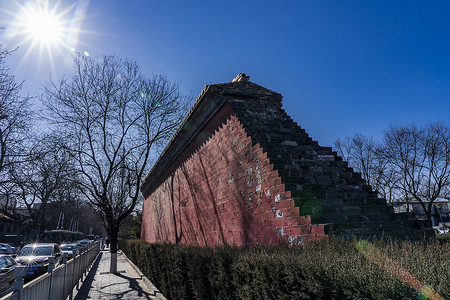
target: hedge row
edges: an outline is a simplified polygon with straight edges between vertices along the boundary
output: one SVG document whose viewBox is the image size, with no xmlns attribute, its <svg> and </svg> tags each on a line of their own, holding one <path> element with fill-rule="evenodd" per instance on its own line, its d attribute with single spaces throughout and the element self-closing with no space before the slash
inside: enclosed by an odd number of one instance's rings
<svg viewBox="0 0 450 300">
<path fill-rule="evenodd" d="M 377 241 L 370 243 L 363 241 L 342 241 L 331 239 L 330 241 L 311 243 L 304 247 L 291 247 L 284 245 L 268 247 L 225 247 L 209 248 L 183 245 L 161 244 L 150 244 L 137 240 L 121 240 L 119 246 L 126 254 L 168 299 L 412 299 L 416 298 L 427 299 L 433 291 L 450 300 L 450 245 L 436 243 L 426 244 L 422 243 Z M 415 290 L 421 288 L 422 293 Z"/>
</svg>

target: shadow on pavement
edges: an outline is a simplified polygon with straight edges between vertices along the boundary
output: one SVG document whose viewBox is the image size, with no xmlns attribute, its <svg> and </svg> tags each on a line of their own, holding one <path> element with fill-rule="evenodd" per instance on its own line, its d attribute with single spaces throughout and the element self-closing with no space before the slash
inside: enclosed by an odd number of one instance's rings
<svg viewBox="0 0 450 300">
<path fill-rule="evenodd" d="M 128 292 L 137 291 L 139 297 L 143 298 L 144 299 L 153 299 L 155 298 L 151 298 L 156 296 L 155 294 L 151 294 L 143 290 L 139 284 L 136 279 L 128 277 L 124 275 L 120 274 L 114 274 L 114 275 L 122 278 L 127 280 L 129 283 L 129 290 L 121 294 L 117 294 L 117 298 L 119 299 L 124 297 Z"/>
<path fill-rule="evenodd" d="M 94 280 L 95 275 L 101 259 L 103 254 L 104 253 L 100 252 L 96 259 L 89 272 L 81 286 L 77 294 L 74 299 L 77 300 L 84 300 L 88 298 L 88 295 L 90 290 L 92 286 L 92 283 Z"/>
<path fill-rule="evenodd" d="M 135 278 L 131 278 L 123 274 L 118 273 L 114 274 L 102 274 L 102 276 L 117 276 L 127 281 L 130 287 L 124 292 L 110 295 L 110 292 L 106 293 L 102 290 L 109 287 L 114 284 L 103 286 L 98 290 L 96 296 L 105 297 L 112 300 L 111 295 L 115 299 L 136 299 L 136 296 L 142 299 L 155 299 L 156 295 L 149 293 L 143 289 Z M 89 293 L 92 288 L 99 265 L 103 255 L 103 251 L 101 251 L 96 259 L 78 292 L 74 299 L 75 300 L 79 300 L 92 299 L 89 297 Z M 126 295 L 129 293 L 133 293 L 133 295 Z"/>
</svg>

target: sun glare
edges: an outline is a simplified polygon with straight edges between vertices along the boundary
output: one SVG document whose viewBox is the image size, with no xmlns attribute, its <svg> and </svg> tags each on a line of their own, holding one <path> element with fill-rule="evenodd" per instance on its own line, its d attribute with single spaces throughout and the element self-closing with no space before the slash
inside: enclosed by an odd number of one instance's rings
<svg viewBox="0 0 450 300">
<path fill-rule="evenodd" d="M 29 59 L 33 59 L 38 66 L 35 70 L 38 71 L 40 66 L 49 65 L 55 75 L 56 73 L 56 64 L 65 63 L 69 65 L 71 62 L 71 56 L 76 50 L 80 42 L 78 38 L 81 31 L 80 29 L 85 16 L 89 0 L 78 1 L 68 0 L 40 0 L 18 1 L 14 0 L 8 3 L 8 7 L 1 7 L 0 10 L 2 10 L 12 17 L 5 28 L 5 35 L 12 48 L 15 46 L 19 48 L 23 55 L 18 69 Z"/>
<path fill-rule="evenodd" d="M 30 35 L 36 42 L 42 43 L 47 45 L 55 43 L 61 45 L 63 36 L 64 28 L 64 24 L 59 20 L 57 16 L 46 10 L 39 11 L 29 12 L 29 16 L 26 18 L 25 29 L 26 33 Z"/>
</svg>

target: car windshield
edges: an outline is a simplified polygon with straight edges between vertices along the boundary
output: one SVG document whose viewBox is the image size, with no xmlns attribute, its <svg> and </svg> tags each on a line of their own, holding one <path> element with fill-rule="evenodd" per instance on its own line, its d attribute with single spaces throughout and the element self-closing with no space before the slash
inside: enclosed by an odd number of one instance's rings
<svg viewBox="0 0 450 300">
<path fill-rule="evenodd" d="M 76 246 L 74 245 L 61 245 L 60 249 L 63 251 L 74 250 L 76 249 Z"/>
<path fill-rule="evenodd" d="M 32 246 L 28 247 L 24 247 L 20 252 L 19 256 L 48 256 L 52 255 L 53 250 L 53 246 L 37 246 L 33 247 Z"/>
</svg>

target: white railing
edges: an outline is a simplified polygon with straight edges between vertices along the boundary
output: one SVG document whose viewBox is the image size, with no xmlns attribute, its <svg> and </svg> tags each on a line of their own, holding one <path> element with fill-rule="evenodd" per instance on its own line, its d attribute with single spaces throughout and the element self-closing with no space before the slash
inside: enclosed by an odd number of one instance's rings
<svg viewBox="0 0 450 300">
<path fill-rule="evenodd" d="M 50 260 L 49 272 L 39 277 L 24 285 L 23 284 L 23 277 L 26 271 L 26 266 L 20 266 L 16 267 L 15 274 L 16 278 L 12 292 L 4 296 L 0 300 L 8 300 L 12 299 L 16 300 L 62 300 L 67 298 L 72 299 L 72 292 L 75 286 L 78 285 L 80 278 L 86 273 L 88 268 L 93 262 L 100 251 L 101 243 L 97 242 L 91 246 L 88 250 L 68 261 L 64 259 L 65 262 L 53 270 L 51 266 L 52 261 Z"/>
</svg>

